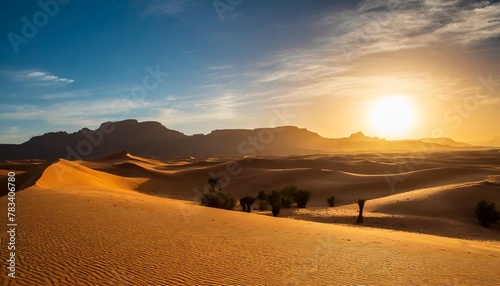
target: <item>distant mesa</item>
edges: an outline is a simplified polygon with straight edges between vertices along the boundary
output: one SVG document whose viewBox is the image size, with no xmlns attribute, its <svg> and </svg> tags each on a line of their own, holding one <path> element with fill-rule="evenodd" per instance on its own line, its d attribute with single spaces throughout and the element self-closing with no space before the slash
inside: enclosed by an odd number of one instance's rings
<svg viewBox="0 0 500 286">
<path fill-rule="evenodd" d="M 189 136 L 179 131 L 168 129 L 160 123 L 152 121 L 140 122 L 134 119 L 123 120 L 123 121 L 102 123 L 95 131 L 85 127 L 76 133 L 58 132 L 51 132 L 40 136 L 36 136 L 21 144 L 0 144 L 0 160 L 41 159 L 55 159 L 62 158 L 68 160 L 86 159 L 105 156 L 122 156 L 127 152 L 145 157 L 164 158 L 168 157 L 233 156 L 242 157 L 276 155 L 280 156 L 343 152 L 370 151 L 406 151 L 427 149 L 432 150 L 450 150 L 488 148 L 474 146 L 464 143 L 454 141 L 448 138 L 429 138 L 418 140 L 403 140 L 393 141 L 367 136 L 360 132 L 353 133 L 349 137 L 335 139 L 323 137 L 304 128 L 299 128 L 295 126 L 284 126 L 272 128 L 242 129 L 229 129 L 215 130 L 206 135 L 200 134 Z"/>
<path fill-rule="evenodd" d="M 355 133 L 353 133 L 347 138 L 351 141 L 356 142 L 369 142 L 380 141 L 379 137 L 368 137 L 363 133 L 359 131 Z"/>
</svg>

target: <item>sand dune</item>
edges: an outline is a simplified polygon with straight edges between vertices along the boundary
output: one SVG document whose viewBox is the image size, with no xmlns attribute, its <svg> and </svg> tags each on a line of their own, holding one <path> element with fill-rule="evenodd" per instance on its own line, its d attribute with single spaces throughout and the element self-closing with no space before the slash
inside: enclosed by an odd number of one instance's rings
<svg viewBox="0 0 500 286">
<path fill-rule="evenodd" d="M 474 182 L 463 184 L 455 184 L 445 185 L 438 187 L 427 188 L 383 198 L 371 200 L 366 210 L 385 213 L 415 215 L 433 217 L 443 217 L 472 223 L 475 219 L 471 210 L 471 202 L 477 202 L 483 198 L 487 198 L 492 201 L 500 202 L 500 188 L 496 185 L 489 184 L 485 182 Z"/>
<path fill-rule="evenodd" d="M 474 203 L 484 198 L 500 205 L 500 152 L 435 153 L 419 164 L 408 167 L 408 154 L 344 154 L 244 159 L 238 158 L 184 158 L 163 160 L 139 157 L 123 152 L 86 161 L 28 162 L 6 162 L 1 168 L 4 173 L 16 169 L 18 181 L 28 188 L 17 193 L 19 225 L 19 269 L 17 284 L 2 280 L 1 285 L 320 285 L 495 285 L 500 283 L 496 268 L 500 255 L 500 226 L 496 225 L 489 229 L 479 226 L 473 216 Z M 307 209 L 285 209 L 279 215 L 286 218 L 273 218 L 265 211 L 254 214 L 205 208 L 197 205 L 207 179 L 214 175 L 221 176 L 224 189 L 238 198 L 293 183 L 313 192 Z M 355 224 L 358 209 L 355 201 L 360 197 L 367 198 L 363 228 Z M 338 207 L 327 209 L 325 199 L 329 195 L 336 195 Z M 0 255 L 7 255 L 5 246 L 1 248 Z M 3 196 L 0 201 L 4 206 L 7 198 Z M 228 170 L 238 171 L 227 177 Z M 485 161 L 473 159 L 484 155 Z"/>
<path fill-rule="evenodd" d="M 19 271 L 16 285 L 375 285 L 494 285 L 500 283 L 496 268 L 500 253 L 500 246 L 496 243 L 469 241 L 392 231 L 316 223 L 205 208 L 167 199 L 130 192 L 110 192 L 106 189 L 91 187 L 65 187 L 49 190 L 35 186 L 18 193 L 18 201 L 24 205 L 18 210 L 19 223 L 23 231 L 19 233 Z M 1 247 L 0 256 L 5 257 L 5 248 Z M 6 279 L 1 285 L 10 285 Z M 0 201 L 5 204 L 5 196 Z"/>
<path fill-rule="evenodd" d="M 46 188 L 55 188 L 72 185 L 82 185 L 133 190 L 173 198 L 187 200 L 196 200 L 206 187 L 207 179 L 211 176 L 219 176 L 224 190 L 237 197 L 248 195 L 255 196 L 258 191 L 280 188 L 287 184 L 295 184 L 302 188 L 313 191 L 308 207 L 319 207 L 326 206 L 325 197 L 332 195 L 336 197 L 337 205 L 348 205 L 354 203 L 359 198 L 374 200 L 385 200 L 386 203 L 375 202 L 371 205 L 379 204 L 381 212 L 390 214 L 425 215 L 429 210 L 409 212 L 408 204 L 417 209 L 427 209 L 431 206 L 441 205 L 443 210 L 448 205 L 462 216 L 469 216 L 474 203 L 482 198 L 486 198 L 500 205 L 496 183 L 500 175 L 500 167 L 496 164 L 500 153 L 479 151 L 466 153 L 462 152 L 452 153 L 459 159 L 454 161 L 444 154 L 436 153 L 426 159 L 424 163 L 410 165 L 403 163 L 410 161 L 399 154 L 373 154 L 314 156 L 300 156 L 269 159 L 265 158 L 229 160 L 213 158 L 209 160 L 184 159 L 178 160 L 161 160 L 150 158 L 143 158 L 122 152 L 86 161 L 73 161 L 60 160 L 46 169 L 43 176 L 38 179 L 37 185 Z M 474 156 L 485 156 L 486 161 L 476 165 L 471 165 Z M 434 206 L 432 216 L 440 217 L 438 208 Z M 450 203 L 449 196 L 453 201 L 462 203 L 462 207 Z M 409 199 L 408 203 L 396 204 L 393 201 L 401 201 Z M 454 186 L 463 191 L 451 190 L 446 186 Z M 238 171 L 232 175 L 227 171 L 231 168 Z M 428 196 L 430 200 L 423 200 L 421 196 Z M 65 173 L 77 172 L 69 177 Z M 448 197 L 437 194 L 449 193 Z M 459 192 L 465 195 L 456 196 Z M 474 191 L 475 189 L 488 191 Z"/>
<path fill-rule="evenodd" d="M 89 187 L 124 190 L 132 190 L 137 188 L 138 182 L 133 180 L 98 171 L 85 167 L 80 164 L 62 159 L 57 162 L 52 164 L 45 169 L 41 177 L 36 182 L 36 186 L 48 189 L 54 189 L 66 187 Z"/>
<path fill-rule="evenodd" d="M 479 182 L 453 184 L 421 189 L 366 201 L 364 212 L 365 221 L 364 226 L 400 230 L 444 236 L 471 239 L 476 239 L 498 241 L 500 237 L 500 226 L 493 226 L 489 229 L 485 229 L 477 225 L 473 209 L 478 201 L 485 198 L 494 202 L 500 202 L 500 186 L 483 181 Z M 358 204 L 350 204 L 334 208 L 312 208 L 304 210 L 289 210 L 285 215 L 292 218 L 328 223 L 337 223 L 355 225 L 358 212 Z"/>
<path fill-rule="evenodd" d="M 7 186 L 7 178 L 9 172 L 14 172 L 17 178 L 16 187 L 19 190 L 29 187 L 35 184 L 42 175 L 46 168 L 52 164 L 52 162 L 25 160 L 27 161 L 7 162 L 0 164 L 0 184 L 3 186 Z M 5 196 L 8 192 L 7 188 L 0 188 L 0 196 Z"/>
</svg>

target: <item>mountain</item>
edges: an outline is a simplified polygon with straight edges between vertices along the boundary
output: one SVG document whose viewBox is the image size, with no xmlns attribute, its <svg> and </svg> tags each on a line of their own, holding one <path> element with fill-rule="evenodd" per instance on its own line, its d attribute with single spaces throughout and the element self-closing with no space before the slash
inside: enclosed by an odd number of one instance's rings
<svg viewBox="0 0 500 286">
<path fill-rule="evenodd" d="M 377 137 L 368 137 L 361 132 L 355 132 L 357 133 L 353 133 L 347 138 L 347 141 L 354 142 L 377 142 L 381 140 Z"/>
<path fill-rule="evenodd" d="M 423 139 L 419 139 L 419 141 L 427 143 L 433 143 L 442 145 L 446 145 L 456 147 L 471 147 L 472 145 L 466 143 L 458 142 L 455 141 L 450 138 L 421 138 Z"/>
<path fill-rule="evenodd" d="M 500 136 L 497 136 L 490 140 L 487 141 L 477 142 L 472 143 L 477 146 L 485 146 L 496 147 L 500 147 Z"/>
<path fill-rule="evenodd" d="M 188 136 L 178 131 L 168 129 L 158 122 L 141 122 L 131 119 L 117 122 L 107 122 L 102 124 L 95 130 L 84 128 L 75 133 L 59 132 L 54 132 L 34 137 L 28 141 L 18 145 L 14 144 L 0 144 L 0 160 L 29 159 L 50 159 L 65 158 L 71 160 L 102 156 L 124 150 L 140 156 L 168 157 L 179 156 L 244 156 L 267 155 L 290 155 L 341 152 L 364 151 L 431 150 L 454 150 L 462 148 L 474 148 L 464 143 L 459 143 L 447 138 L 391 141 L 374 137 L 368 137 L 360 132 L 354 133 L 346 138 L 331 139 L 323 137 L 306 129 L 293 126 L 286 126 L 271 128 L 215 130 L 206 135 L 200 134 Z"/>
</svg>

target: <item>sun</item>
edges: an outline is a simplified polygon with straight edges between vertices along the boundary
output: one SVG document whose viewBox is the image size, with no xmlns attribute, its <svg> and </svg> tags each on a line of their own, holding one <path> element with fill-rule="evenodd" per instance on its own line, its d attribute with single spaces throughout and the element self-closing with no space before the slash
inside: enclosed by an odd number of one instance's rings
<svg viewBox="0 0 500 286">
<path fill-rule="evenodd" d="M 415 119 L 415 110 L 413 105 L 411 102 L 409 97 L 405 96 L 393 96 L 387 97 L 375 101 L 371 107 L 371 111 L 369 120 L 372 127 L 379 136 L 392 139 L 399 137 L 408 133 L 412 129 Z"/>
</svg>

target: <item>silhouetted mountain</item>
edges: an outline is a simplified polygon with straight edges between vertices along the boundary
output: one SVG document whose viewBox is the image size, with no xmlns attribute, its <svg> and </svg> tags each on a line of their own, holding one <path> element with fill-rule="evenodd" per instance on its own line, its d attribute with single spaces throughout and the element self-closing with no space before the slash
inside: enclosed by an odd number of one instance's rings
<svg viewBox="0 0 500 286">
<path fill-rule="evenodd" d="M 368 137 L 359 131 L 346 138 L 328 139 L 306 129 L 292 126 L 286 126 L 273 128 L 216 130 L 206 135 L 200 134 L 189 136 L 177 131 L 169 129 L 157 122 L 139 122 L 135 120 L 123 120 L 125 121 L 103 123 L 96 131 L 84 128 L 77 132 L 69 134 L 65 132 L 56 132 L 34 137 L 28 141 L 19 145 L 11 144 L 0 144 L 0 159 L 6 160 L 19 159 L 50 159 L 65 158 L 70 160 L 102 156 L 125 150 L 133 154 L 144 156 L 164 157 L 183 156 L 212 156 L 216 155 L 239 156 L 270 155 L 287 155 L 359 151 L 431 150 L 446 150 L 470 147 L 464 143 L 459 143 L 447 138 L 432 139 L 391 141 L 374 137 Z"/>
</svg>

